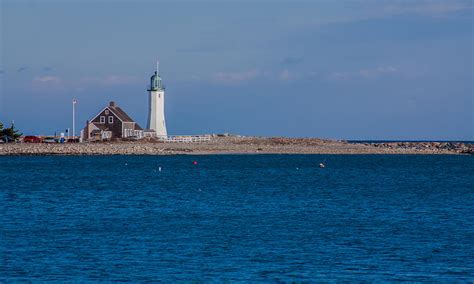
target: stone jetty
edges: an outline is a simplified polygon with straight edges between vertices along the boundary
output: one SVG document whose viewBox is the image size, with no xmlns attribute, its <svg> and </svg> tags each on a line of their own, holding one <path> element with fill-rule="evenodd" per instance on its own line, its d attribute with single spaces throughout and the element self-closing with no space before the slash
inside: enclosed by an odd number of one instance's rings
<svg viewBox="0 0 474 284">
<path fill-rule="evenodd" d="M 312 138 L 294 138 L 276 137 L 272 138 L 258 137 L 230 137 L 214 137 L 210 141 L 198 143 L 165 143 L 157 141 L 144 140 L 140 141 L 89 143 L 52 144 L 18 143 L 0 144 L 0 155 L 132 155 L 165 155 L 188 154 L 474 154 L 474 145 L 466 143 L 442 142 L 402 142 L 380 143 L 349 143 L 345 141 L 340 141 Z"/>
</svg>

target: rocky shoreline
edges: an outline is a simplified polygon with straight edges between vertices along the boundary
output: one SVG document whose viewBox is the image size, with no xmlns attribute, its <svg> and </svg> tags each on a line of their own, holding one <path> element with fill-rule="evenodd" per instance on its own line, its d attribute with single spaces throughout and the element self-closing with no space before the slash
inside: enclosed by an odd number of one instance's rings
<svg viewBox="0 0 474 284">
<path fill-rule="evenodd" d="M 474 145 L 469 143 L 447 142 L 401 142 L 379 143 L 349 143 L 345 141 L 340 141 L 311 138 L 289 138 L 277 137 L 273 138 L 253 137 L 213 137 L 211 141 L 198 143 L 166 143 L 154 141 L 115 142 L 91 143 L 50 144 L 20 143 L 0 144 L 0 156 L 5 155 L 154 155 L 203 154 L 474 154 Z"/>
</svg>

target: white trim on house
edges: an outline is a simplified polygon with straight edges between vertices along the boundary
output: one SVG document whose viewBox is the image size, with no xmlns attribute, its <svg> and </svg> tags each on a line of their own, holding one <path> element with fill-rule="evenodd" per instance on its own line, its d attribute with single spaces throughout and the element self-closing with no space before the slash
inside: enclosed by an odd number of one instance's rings
<svg viewBox="0 0 474 284">
<path fill-rule="evenodd" d="M 101 111 L 96 114 L 90 121 L 91 123 L 103 112 L 107 109 L 108 109 L 108 107 L 104 107 L 106 108 L 101 109 Z"/>
<path fill-rule="evenodd" d="M 107 109 L 122 122 L 123 122 L 125 121 L 121 120 L 119 116 L 111 109 L 107 106 L 108 107 L 103 108 L 100 112 L 91 119 L 90 122 L 92 122 L 103 112 Z"/>
<path fill-rule="evenodd" d="M 118 118 L 123 124 L 124 122 L 120 117 L 120 116 L 116 114 L 113 110 L 107 107 L 110 111 L 110 113 L 111 111 L 113 115 L 114 113 L 114 116 Z"/>
</svg>

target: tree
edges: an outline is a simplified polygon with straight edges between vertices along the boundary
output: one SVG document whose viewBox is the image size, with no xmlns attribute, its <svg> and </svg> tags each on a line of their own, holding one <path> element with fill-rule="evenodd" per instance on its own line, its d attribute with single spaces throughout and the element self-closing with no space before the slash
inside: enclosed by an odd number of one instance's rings
<svg viewBox="0 0 474 284">
<path fill-rule="evenodd" d="M 3 140 L 3 124 L 4 123 L 0 122 L 0 140 Z"/>
<path fill-rule="evenodd" d="M 20 137 L 22 136 L 22 133 L 18 133 L 20 132 L 16 129 L 15 128 L 13 123 L 12 122 L 11 127 L 3 129 L 1 132 L 1 138 L 5 140 L 7 142 L 11 141 L 15 141 Z M 2 127 L 3 128 L 3 125 L 1 125 Z"/>
</svg>

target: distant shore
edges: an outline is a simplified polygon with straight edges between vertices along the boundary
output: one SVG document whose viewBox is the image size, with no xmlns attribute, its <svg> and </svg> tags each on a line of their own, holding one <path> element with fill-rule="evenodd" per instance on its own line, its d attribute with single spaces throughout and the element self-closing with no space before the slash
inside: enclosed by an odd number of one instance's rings
<svg viewBox="0 0 474 284">
<path fill-rule="evenodd" d="M 120 142 L 88 143 L 45 144 L 27 143 L 18 143 L 0 144 L 0 156 L 5 155 L 157 155 L 198 154 L 474 154 L 474 144 L 443 142 L 411 142 L 349 143 L 345 141 L 328 140 L 313 138 L 289 138 L 277 137 L 273 138 L 251 137 L 215 137 L 211 141 L 199 143 L 168 143 L 148 141 Z"/>
</svg>

